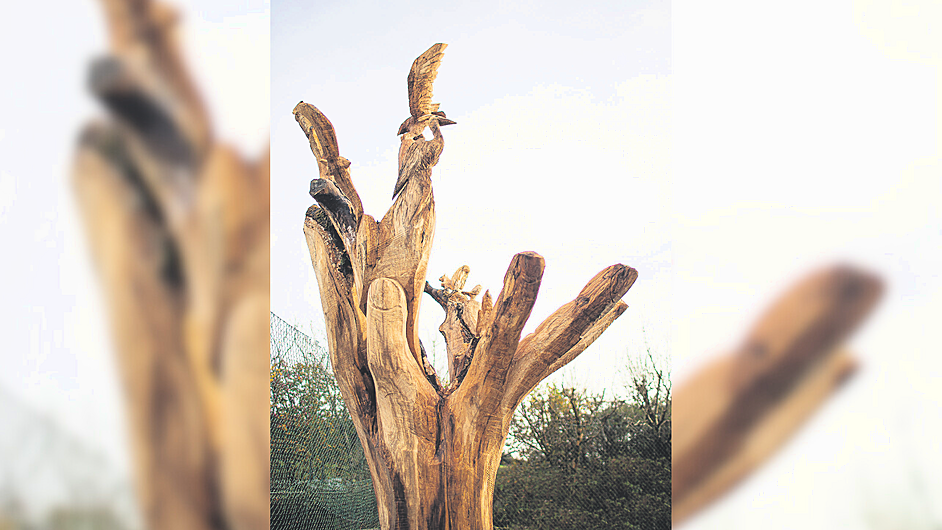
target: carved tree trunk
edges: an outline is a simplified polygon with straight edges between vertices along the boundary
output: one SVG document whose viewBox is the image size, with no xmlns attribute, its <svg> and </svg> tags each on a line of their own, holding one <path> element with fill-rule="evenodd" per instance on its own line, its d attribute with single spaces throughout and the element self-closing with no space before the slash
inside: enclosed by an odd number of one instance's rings
<svg viewBox="0 0 942 530">
<path fill-rule="evenodd" d="M 461 292 L 468 269 L 463 267 L 438 290 L 424 282 L 434 229 L 434 207 L 429 168 L 413 173 L 381 222 L 364 213 L 348 171 L 350 162 L 340 156 L 332 124 L 314 107 L 302 102 L 293 111 L 319 162 L 320 178 L 311 182 L 311 195 L 320 203 L 309 208 L 303 226 L 320 289 L 332 365 L 370 467 L 382 529 L 491 530 L 494 481 L 512 415 L 521 401 L 539 382 L 580 354 L 628 307 L 620 300 L 637 278 L 637 270 L 618 264 L 599 272 L 572 301 L 556 311 L 531 334 L 521 339 L 521 333 L 536 299 L 544 267 L 543 257 L 530 251 L 514 255 L 494 304 L 488 291 L 480 302 L 473 299 L 480 289 Z M 442 385 L 417 338 L 416 320 L 423 290 L 447 310 L 443 328 L 449 354 L 450 383 Z"/>
<path fill-rule="evenodd" d="M 146 528 L 157 530 L 268 529 L 269 419 L 269 161 L 267 156 L 252 164 L 211 138 L 209 120 L 184 68 L 174 36 L 176 14 L 164 4 L 145 0 L 102 0 L 110 28 L 112 54 L 92 63 L 90 89 L 106 105 L 110 116 L 86 127 L 78 144 L 73 173 L 75 190 L 110 312 L 132 445 L 136 491 Z"/>
</svg>

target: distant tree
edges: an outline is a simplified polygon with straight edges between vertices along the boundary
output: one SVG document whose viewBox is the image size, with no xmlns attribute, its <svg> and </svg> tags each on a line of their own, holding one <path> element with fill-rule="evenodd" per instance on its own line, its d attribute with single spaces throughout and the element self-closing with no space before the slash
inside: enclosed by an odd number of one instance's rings
<svg viewBox="0 0 942 530">
<path fill-rule="evenodd" d="M 596 395 L 574 388 L 551 385 L 536 391 L 521 405 L 511 425 L 508 448 L 531 461 L 538 460 L 557 466 L 565 465 L 570 469 L 583 468 L 590 459 L 605 459 L 624 454 L 631 454 L 648 458 L 671 458 L 671 382 L 665 359 L 658 358 L 647 345 L 643 356 L 628 360 L 628 399 L 604 399 L 604 393 Z"/>
<path fill-rule="evenodd" d="M 652 353 L 651 348 L 646 345 L 644 355 L 639 358 L 629 359 L 628 366 L 631 401 L 637 412 L 629 426 L 629 438 L 634 441 L 630 444 L 633 449 L 643 456 L 671 459 L 671 430 L 672 386 L 669 372 L 666 366 L 667 360 Z"/>
<path fill-rule="evenodd" d="M 600 433 L 597 415 L 605 404 L 602 395 L 591 395 L 587 391 L 551 385 L 544 391 L 534 393 L 520 408 L 510 428 L 511 446 L 528 460 L 545 462 L 551 465 L 572 470 L 585 466 L 594 454 Z"/>
<path fill-rule="evenodd" d="M 364 479 L 365 465 L 356 432 L 334 379 L 328 368 L 311 355 L 299 362 L 280 358 L 273 359 L 271 367 L 270 423 L 271 435 L 271 472 L 272 488 L 276 490 L 296 487 L 299 481 L 320 480 L 335 478 Z"/>
<path fill-rule="evenodd" d="M 533 394 L 520 408 L 510 429 L 509 447 L 523 458 L 517 459 L 505 454 L 496 480 L 494 514 L 495 528 L 518 530 L 571 528 L 586 529 L 670 529 L 671 485 L 670 458 L 658 454 L 664 447 L 652 444 L 643 401 L 604 400 L 604 396 L 573 388 L 550 386 Z"/>
</svg>

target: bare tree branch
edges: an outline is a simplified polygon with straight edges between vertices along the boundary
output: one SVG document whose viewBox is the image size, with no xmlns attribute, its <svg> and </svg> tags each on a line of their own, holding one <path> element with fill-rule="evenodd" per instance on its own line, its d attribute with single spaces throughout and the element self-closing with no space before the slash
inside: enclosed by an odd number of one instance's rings
<svg viewBox="0 0 942 530">
<path fill-rule="evenodd" d="M 637 270 L 619 264 L 611 266 L 597 274 L 582 290 L 575 300 L 563 306 L 540 324 L 535 331 L 521 341 L 514 355 L 514 367 L 509 377 L 510 385 L 504 401 L 504 407 L 515 408 L 522 398 L 539 383 L 543 374 L 549 375 L 555 362 L 573 350 L 577 355 L 588 346 L 623 309 L 617 308 L 606 323 L 604 317 L 612 311 L 637 278 Z M 601 319 L 602 323 L 597 329 L 592 329 Z"/>
<path fill-rule="evenodd" d="M 679 390 L 676 413 L 683 428 L 675 439 L 673 476 L 674 520 L 679 522 L 721 493 L 770 454 L 853 370 L 853 363 L 835 348 L 872 309 L 882 292 L 882 283 L 873 275 L 845 266 L 837 266 L 818 271 L 808 276 L 779 298 L 759 320 L 736 351 L 715 361 L 699 372 Z"/>
</svg>

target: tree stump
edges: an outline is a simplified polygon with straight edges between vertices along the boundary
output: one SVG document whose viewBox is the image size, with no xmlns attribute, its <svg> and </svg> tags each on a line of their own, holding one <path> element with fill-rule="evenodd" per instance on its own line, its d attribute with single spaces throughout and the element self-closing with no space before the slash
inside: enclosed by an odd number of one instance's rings
<svg viewBox="0 0 942 530">
<path fill-rule="evenodd" d="M 492 304 L 489 291 L 479 303 L 474 299 L 480 290 L 462 291 L 469 268 L 463 267 L 438 290 L 426 283 L 426 271 L 434 233 L 435 212 L 430 172 L 444 148 L 440 126 L 451 123 L 431 100 L 431 84 L 445 44 L 436 44 L 416 60 L 409 77 L 411 117 L 401 127 L 400 167 L 392 206 L 379 222 L 365 212 L 349 175 L 349 161 L 341 156 L 332 124 L 318 109 L 301 101 L 293 111 L 318 161 L 320 177 L 311 182 L 311 195 L 318 201 L 306 213 L 304 230 L 319 285 L 332 366 L 370 467 L 382 529 L 490 530 L 495 477 L 513 413 L 522 400 L 539 382 L 583 352 L 628 306 L 620 300 L 637 278 L 637 270 L 617 263 L 598 273 L 572 301 L 557 310 L 524 339 L 520 336 L 538 294 L 544 267 L 543 258 L 532 251 L 514 255 L 503 280 L 503 287 Z M 449 354 L 449 382 L 444 385 L 427 359 L 417 332 L 417 318 L 423 291 L 447 310 L 443 329 Z M 420 133 L 428 125 L 435 137 L 426 142 Z"/>
</svg>

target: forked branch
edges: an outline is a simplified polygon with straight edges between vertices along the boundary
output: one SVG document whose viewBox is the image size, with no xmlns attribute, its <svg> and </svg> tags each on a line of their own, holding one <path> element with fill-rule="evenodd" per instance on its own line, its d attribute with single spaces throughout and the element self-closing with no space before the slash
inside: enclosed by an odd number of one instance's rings
<svg viewBox="0 0 942 530">
<path fill-rule="evenodd" d="M 620 300 L 637 279 L 637 270 L 618 264 L 609 267 L 597 274 L 580 292 L 576 299 L 563 306 L 540 324 L 534 332 L 522 340 L 514 355 L 514 367 L 505 401 L 506 406 L 513 407 L 544 378 L 586 349 L 627 307 Z"/>
</svg>

